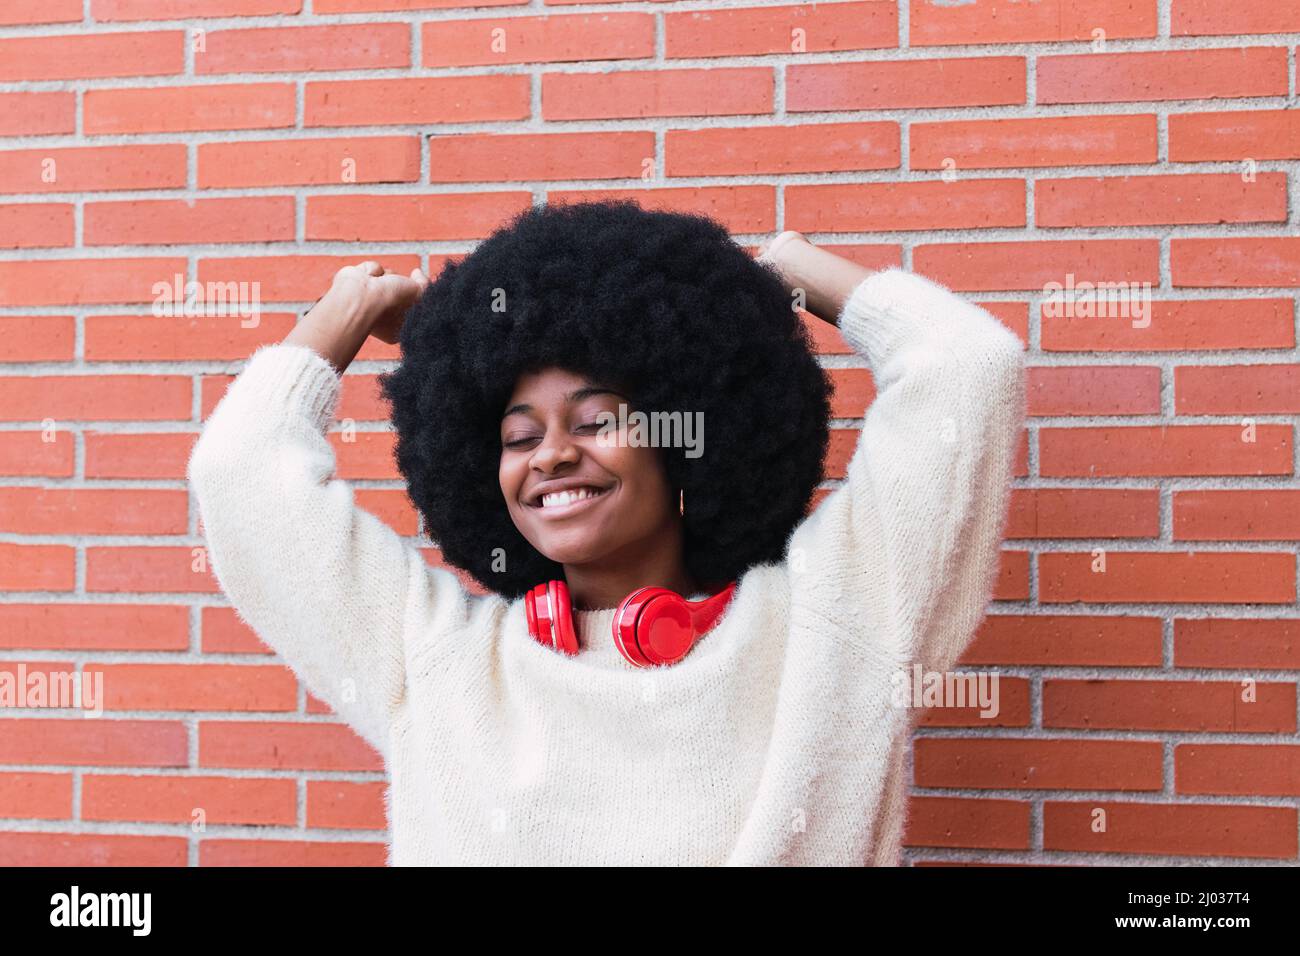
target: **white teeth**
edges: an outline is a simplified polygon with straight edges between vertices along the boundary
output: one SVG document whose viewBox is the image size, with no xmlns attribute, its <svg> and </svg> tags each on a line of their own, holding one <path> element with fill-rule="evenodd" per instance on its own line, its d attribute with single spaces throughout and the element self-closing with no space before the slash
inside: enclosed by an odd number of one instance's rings
<svg viewBox="0 0 1300 956">
<path fill-rule="evenodd" d="M 579 500 L 600 495 L 603 490 L 586 487 L 573 491 L 565 491 L 547 494 L 542 496 L 541 507 L 553 507 L 566 505 Z"/>
</svg>

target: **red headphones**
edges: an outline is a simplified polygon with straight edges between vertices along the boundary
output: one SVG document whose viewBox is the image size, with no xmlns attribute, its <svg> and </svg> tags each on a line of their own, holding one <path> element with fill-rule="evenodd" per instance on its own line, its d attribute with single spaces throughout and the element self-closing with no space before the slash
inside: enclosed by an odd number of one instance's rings
<svg viewBox="0 0 1300 956">
<path fill-rule="evenodd" d="M 643 667 L 676 663 L 686 655 L 699 637 L 710 630 L 730 601 L 736 586 L 734 581 L 721 591 L 702 601 L 688 601 L 672 590 L 661 587 L 641 587 L 629 594 L 619 605 L 612 623 L 613 640 L 624 658 L 634 665 Z M 524 595 L 529 632 L 538 642 L 571 655 L 577 655 L 579 648 L 572 621 L 570 600 L 566 581 L 554 580 L 536 586 Z"/>
</svg>

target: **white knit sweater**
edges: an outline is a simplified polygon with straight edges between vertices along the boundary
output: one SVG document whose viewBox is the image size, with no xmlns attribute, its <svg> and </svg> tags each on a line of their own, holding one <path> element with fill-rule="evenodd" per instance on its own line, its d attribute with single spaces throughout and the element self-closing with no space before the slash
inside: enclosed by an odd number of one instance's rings
<svg viewBox="0 0 1300 956">
<path fill-rule="evenodd" d="M 390 864 L 898 864 L 907 799 L 904 766 L 916 710 L 894 705 L 894 674 L 918 662 L 929 672 L 949 669 L 966 646 L 990 598 L 1024 405 L 1022 344 L 990 314 L 923 277 L 888 268 L 859 283 L 839 318 L 844 338 L 869 364 L 877 388 L 844 480 L 794 532 L 786 561 L 749 568 L 719 624 L 677 665 L 643 671 L 624 662 L 610 639 L 611 608 L 574 615 L 582 651 L 572 659 L 532 641 L 527 632 L 523 599 L 473 595 L 451 571 L 428 564 L 415 544 L 355 504 L 352 486 L 334 476 L 335 454 L 327 438 L 341 380 L 326 359 L 305 346 L 276 344 L 258 348 L 206 423 L 188 466 L 215 575 L 238 614 L 386 760 Z"/>
</svg>

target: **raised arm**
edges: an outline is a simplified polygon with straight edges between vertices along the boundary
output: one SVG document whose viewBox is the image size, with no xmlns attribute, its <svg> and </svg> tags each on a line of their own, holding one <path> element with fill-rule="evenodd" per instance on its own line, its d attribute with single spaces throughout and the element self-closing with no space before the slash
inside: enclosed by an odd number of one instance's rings
<svg viewBox="0 0 1300 956">
<path fill-rule="evenodd" d="M 388 322 L 384 335 L 396 334 L 392 309 L 405 310 L 403 298 L 353 298 L 327 294 L 284 342 L 258 348 L 211 415 L 189 459 L 187 474 L 201 513 L 210 563 L 220 585 L 241 618 L 290 665 L 311 691 L 327 703 L 381 754 L 388 756 L 388 726 L 405 690 L 405 631 L 412 620 L 427 620 L 434 607 L 444 617 L 456 614 L 466 597 L 452 573 L 428 566 L 416 546 L 355 503 L 352 487 L 334 476 L 336 458 L 326 434 L 337 404 L 341 373 L 378 322 Z M 340 273 L 331 291 L 366 285 L 364 276 Z M 422 285 L 414 274 L 405 293 L 411 301 Z M 404 288 L 389 280 L 387 290 Z"/>
<path fill-rule="evenodd" d="M 887 593 L 892 627 L 888 639 L 904 642 L 902 658 L 934 671 L 947 671 L 962 653 L 984 613 L 996 576 L 1016 447 L 1023 424 L 1025 391 L 1023 350 L 1019 339 L 987 312 L 928 279 L 893 267 L 873 274 L 794 235 L 767 253 L 791 287 L 807 288 L 809 312 L 831 319 L 872 371 L 877 393 L 868 411 L 844 481 L 797 531 L 790 545 L 804 549 L 820 574 L 848 576 L 849 594 Z"/>
</svg>

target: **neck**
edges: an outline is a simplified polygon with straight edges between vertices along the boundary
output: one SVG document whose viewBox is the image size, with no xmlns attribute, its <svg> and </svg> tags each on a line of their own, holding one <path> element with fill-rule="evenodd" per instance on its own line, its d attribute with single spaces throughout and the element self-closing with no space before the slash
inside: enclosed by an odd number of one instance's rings
<svg viewBox="0 0 1300 956">
<path fill-rule="evenodd" d="M 699 587 L 686 570 L 682 554 L 682 529 L 680 521 L 671 520 L 666 528 L 639 541 L 630 544 L 617 553 L 605 555 L 598 561 L 585 564 L 564 564 L 565 575 L 573 608 L 577 610 L 613 609 L 636 588 L 647 586 L 665 587 L 685 596 L 695 593 Z"/>
</svg>

